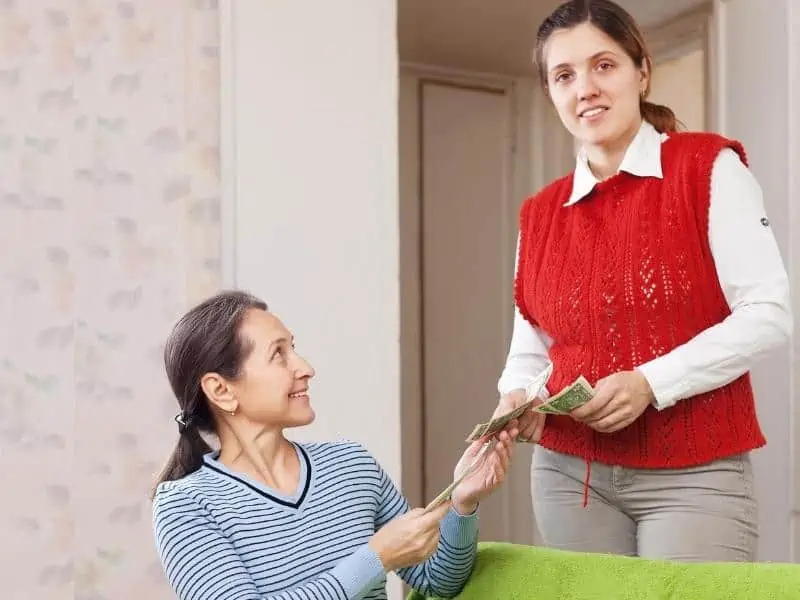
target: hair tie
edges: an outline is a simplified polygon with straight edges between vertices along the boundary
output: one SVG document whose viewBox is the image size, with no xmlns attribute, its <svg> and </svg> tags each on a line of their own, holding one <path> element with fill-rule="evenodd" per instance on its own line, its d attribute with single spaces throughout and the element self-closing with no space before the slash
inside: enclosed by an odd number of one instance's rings
<svg viewBox="0 0 800 600">
<path fill-rule="evenodd" d="M 174 420 L 178 425 L 179 433 L 182 434 L 186 433 L 191 425 L 191 417 L 187 415 L 184 411 L 182 411 L 176 415 L 175 414 Z"/>
</svg>

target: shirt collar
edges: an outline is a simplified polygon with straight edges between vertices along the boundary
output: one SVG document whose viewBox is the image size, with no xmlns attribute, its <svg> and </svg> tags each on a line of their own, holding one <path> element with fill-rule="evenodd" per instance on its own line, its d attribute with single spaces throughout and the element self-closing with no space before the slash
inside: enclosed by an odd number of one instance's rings
<svg viewBox="0 0 800 600">
<path fill-rule="evenodd" d="M 636 135 L 626 151 L 618 171 L 624 171 L 639 177 L 650 177 L 663 178 L 661 162 L 661 143 L 669 136 L 660 133 L 649 123 L 643 120 L 641 125 Z M 590 168 L 585 151 L 581 149 L 577 155 L 571 194 L 564 206 L 573 205 L 588 195 L 598 182 Z"/>
</svg>

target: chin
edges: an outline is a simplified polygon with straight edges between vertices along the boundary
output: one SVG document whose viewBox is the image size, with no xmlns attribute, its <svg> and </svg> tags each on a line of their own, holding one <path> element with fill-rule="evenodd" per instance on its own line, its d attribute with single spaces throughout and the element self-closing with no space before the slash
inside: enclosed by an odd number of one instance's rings
<svg viewBox="0 0 800 600">
<path fill-rule="evenodd" d="M 291 416 L 292 425 L 290 426 L 296 427 L 300 427 L 308 425 L 314 422 L 316 416 L 314 410 L 309 406 L 306 410 L 302 411 L 298 411 Z"/>
<path fill-rule="evenodd" d="M 615 136 L 611 132 L 608 127 L 596 127 L 594 128 L 582 128 L 579 138 L 583 143 L 595 146 L 602 146 L 607 144 L 613 140 Z"/>
</svg>

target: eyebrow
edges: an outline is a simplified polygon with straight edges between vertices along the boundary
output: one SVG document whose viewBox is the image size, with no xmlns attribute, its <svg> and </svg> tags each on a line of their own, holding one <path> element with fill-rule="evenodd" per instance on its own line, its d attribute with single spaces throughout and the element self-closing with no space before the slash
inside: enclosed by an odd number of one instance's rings
<svg viewBox="0 0 800 600">
<path fill-rule="evenodd" d="M 268 347 L 268 351 L 271 351 L 276 345 L 290 343 L 294 343 L 294 336 L 290 336 L 289 338 L 283 336 L 273 340 Z"/>
<path fill-rule="evenodd" d="M 591 56 L 588 60 L 592 61 L 596 60 L 604 55 L 608 54 L 616 56 L 614 52 L 610 50 L 603 50 L 598 52 Z M 549 74 L 557 70 L 570 66 L 570 63 L 563 62 L 553 67 L 549 70 Z"/>
</svg>

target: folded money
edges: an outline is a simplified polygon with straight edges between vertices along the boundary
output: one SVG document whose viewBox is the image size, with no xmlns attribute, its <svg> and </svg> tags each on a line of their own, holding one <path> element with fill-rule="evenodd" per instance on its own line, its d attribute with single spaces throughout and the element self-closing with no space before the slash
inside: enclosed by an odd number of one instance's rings
<svg viewBox="0 0 800 600">
<path fill-rule="evenodd" d="M 500 431 L 512 420 L 520 417 L 527 410 L 533 406 L 536 400 L 535 398 L 526 402 L 510 412 L 495 418 L 489 422 L 476 425 L 472 432 L 466 440 L 468 442 L 472 442 L 488 435 L 491 435 Z"/>
<path fill-rule="evenodd" d="M 512 420 L 520 417 L 527 410 L 533 406 L 552 373 L 552 364 L 548 364 L 546 368 L 527 385 L 526 390 L 526 396 L 528 399 L 526 402 L 507 414 L 496 417 L 487 423 L 480 423 L 475 426 L 472 432 L 466 439 L 466 442 L 473 442 L 485 436 L 494 434 L 501 430 Z"/>
<path fill-rule="evenodd" d="M 595 392 L 593 388 L 583 376 L 579 376 L 574 382 L 552 397 L 543 403 L 536 406 L 532 409 L 538 412 L 546 414 L 558 414 L 562 415 L 567 414 L 586 403 L 593 397 Z"/>
</svg>

